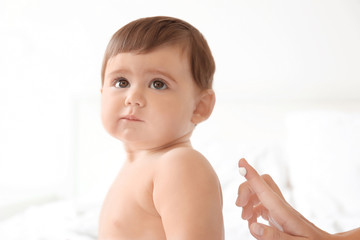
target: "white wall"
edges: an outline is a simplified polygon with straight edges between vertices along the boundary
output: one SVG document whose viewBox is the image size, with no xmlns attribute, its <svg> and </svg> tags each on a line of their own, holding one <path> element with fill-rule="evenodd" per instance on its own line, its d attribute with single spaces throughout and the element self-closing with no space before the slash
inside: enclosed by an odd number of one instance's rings
<svg viewBox="0 0 360 240">
<path fill-rule="evenodd" d="M 139 17 L 158 15 L 169 15 L 189 21 L 205 35 L 212 49 L 217 65 L 215 84 L 218 102 L 212 118 L 197 129 L 194 135 L 194 145 L 204 151 L 208 150 L 206 143 L 211 135 L 211 144 L 227 143 L 226 151 L 217 158 L 205 152 L 218 172 L 225 186 L 228 180 L 222 169 L 231 169 L 242 156 L 261 156 L 266 147 L 284 144 L 287 135 L 285 120 L 292 111 L 325 110 L 350 113 L 360 112 L 360 2 L 355 0 L 289 1 L 285 0 L 201 1 L 94 1 L 0 0 L 0 78 L 2 90 L 0 96 L 0 210 L 8 209 L 10 203 L 26 204 L 54 198 L 85 194 L 92 191 L 103 192 L 121 164 L 123 155 L 120 144 L 108 136 L 103 130 L 99 119 L 100 71 L 102 56 L 108 41 L 113 33 L 124 24 Z M 230 188 L 234 195 L 230 191 L 225 193 L 230 205 L 235 198 L 235 184 Z"/>
</svg>

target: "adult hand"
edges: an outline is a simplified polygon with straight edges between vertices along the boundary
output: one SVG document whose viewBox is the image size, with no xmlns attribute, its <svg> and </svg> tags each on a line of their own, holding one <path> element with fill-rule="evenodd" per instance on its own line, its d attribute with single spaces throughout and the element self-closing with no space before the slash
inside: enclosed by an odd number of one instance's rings
<svg viewBox="0 0 360 240">
<path fill-rule="evenodd" d="M 330 239 L 338 239 L 334 236 L 329 234 L 316 227 L 316 226 L 306 219 L 298 212 L 289 205 L 284 198 L 279 188 L 269 175 L 260 176 L 253 167 L 249 165 L 245 159 L 241 159 L 239 162 L 239 167 L 244 167 L 247 173 L 244 177 L 248 180 L 239 186 L 236 205 L 243 208 L 242 218 L 248 221 L 251 234 L 258 240 L 300 240 L 311 239 L 315 240 Z M 258 223 L 256 219 L 260 216 L 269 222 L 270 226 Z"/>
</svg>

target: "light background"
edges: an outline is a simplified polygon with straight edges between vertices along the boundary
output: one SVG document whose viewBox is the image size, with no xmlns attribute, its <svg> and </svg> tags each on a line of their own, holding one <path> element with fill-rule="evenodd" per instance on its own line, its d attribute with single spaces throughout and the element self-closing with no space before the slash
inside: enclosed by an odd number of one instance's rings
<svg viewBox="0 0 360 240">
<path fill-rule="evenodd" d="M 234 206 L 237 188 L 241 180 L 236 174 L 236 162 L 241 157 L 246 157 L 262 172 L 272 174 L 284 190 L 302 189 L 302 192 L 289 193 L 289 200 L 296 204 L 296 195 L 302 196 L 309 186 L 326 179 L 329 191 L 343 189 L 359 192 L 358 177 L 348 178 L 346 185 L 329 183 L 342 181 L 331 177 L 337 174 L 339 162 L 349 167 L 343 169 L 344 175 L 351 168 L 354 175 L 359 175 L 360 109 L 360 0 L 345 0 L 289 1 L 285 0 L 171 1 L 92 1 L 0 0 L 0 79 L 1 83 L 0 106 L 0 221 L 29 207 L 61 199 L 83 198 L 100 202 L 123 161 L 122 145 L 110 137 L 102 128 L 99 116 L 100 84 L 100 69 L 104 50 L 112 34 L 119 28 L 130 21 L 142 17 L 160 15 L 174 16 L 188 21 L 204 34 L 213 52 L 217 66 L 214 88 L 217 94 L 217 104 L 212 117 L 196 129 L 193 138 L 194 146 L 207 156 L 217 172 L 224 189 L 224 212 L 229 239 L 237 234 L 234 229 L 246 229 L 246 224 L 238 220 L 240 210 Z M 316 217 L 305 198 L 296 205 L 311 217 Z M 359 200 L 359 195 L 348 196 L 346 190 L 339 201 L 351 200 L 350 205 Z M 303 182 L 302 175 L 314 161 L 316 167 Z M 352 227 L 354 223 L 346 223 L 343 228 L 330 223 L 333 230 Z M 353 212 L 360 213 L 358 206 Z M 344 155 L 347 159 L 338 161 Z M 319 220 L 318 224 L 328 225 Z"/>
</svg>

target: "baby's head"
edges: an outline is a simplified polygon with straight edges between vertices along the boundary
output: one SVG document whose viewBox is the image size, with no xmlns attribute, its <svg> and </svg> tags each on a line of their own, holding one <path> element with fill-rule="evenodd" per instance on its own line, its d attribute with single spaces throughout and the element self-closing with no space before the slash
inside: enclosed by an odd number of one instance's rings
<svg viewBox="0 0 360 240">
<path fill-rule="evenodd" d="M 106 50 L 102 68 L 102 120 L 106 129 L 111 135 L 132 147 L 145 148 L 155 148 L 189 138 L 196 125 L 205 120 L 211 115 L 215 102 L 215 95 L 212 89 L 212 82 L 215 69 L 215 64 L 211 52 L 205 39 L 197 29 L 182 20 L 168 17 L 152 17 L 137 20 L 129 23 L 115 33 L 110 41 Z"/>
<path fill-rule="evenodd" d="M 215 63 L 210 49 L 203 35 L 194 27 L 188 23 L 182 20 L 170 17 L 164 17 L 160 16 L 156 17 L 142 18 L 129 23 L 120 29 L 114 34 L 109 43 L 105 52 L 102 68 L 101 76 L 103 86 L 105 72 L 109 59 L 120 53 L 131 52 L 139 53 L 140 54 L 149 52 L 159 47 L 169 45 L 180 45 L 188 56 L 192 75 L 197 86 L 201 89 L 212 89 L 213 76 L 215 71 Z"/>
</svg>

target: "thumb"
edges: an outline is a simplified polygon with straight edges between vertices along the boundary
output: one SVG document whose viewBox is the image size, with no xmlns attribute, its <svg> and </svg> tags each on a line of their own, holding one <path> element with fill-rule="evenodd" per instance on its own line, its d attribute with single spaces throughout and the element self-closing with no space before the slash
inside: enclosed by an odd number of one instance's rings
<svg viewBox="0 0 360 240">
<path fill-rule="evenodd" d="M 288 234 L 280 231 L 273 227 L 258 223 L 252 223 L 250 226 L 250 231 L 251 233 L 256 239 L 261 240 L 305 240 L 305 238 L 291 235 Z"/>
</svg>

